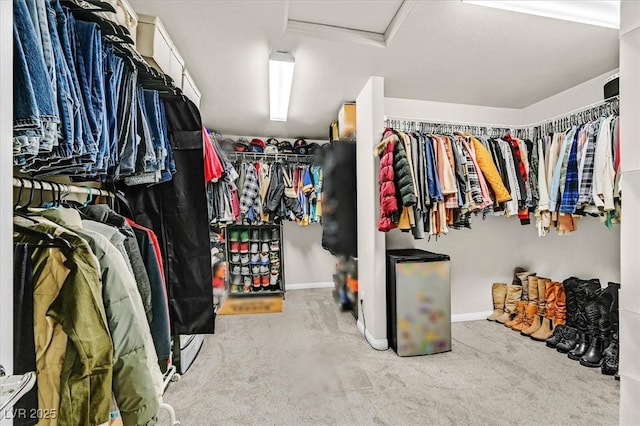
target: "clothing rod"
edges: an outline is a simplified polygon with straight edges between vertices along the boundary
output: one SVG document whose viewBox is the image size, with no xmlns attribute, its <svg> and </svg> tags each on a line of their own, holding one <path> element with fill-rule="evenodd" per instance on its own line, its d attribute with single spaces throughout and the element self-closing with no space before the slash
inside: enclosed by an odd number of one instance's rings
<svg viewBox="0 0 640 426">
<path fill-rule="evenodd" d="M 115 198 L 115 196 L 112 192 L 97 188 L 86 186 L 79 186 L 59 183 L 55 183 L 27 178 L 17 178 L 13 177 L 13 187 L 19 188 L 22 187 L 28 189 L 54 191 L 58 191 L 58 185 L 63 192 L 78 194 L 91 195 Z M 34 184 L 36 181 L 43 186 L 39 188 L 38 184 Z"/>
<path fill-rule="evenodd" d="M 540 126 L 547 123 L 565 118 L 569 118 L 573 115 L 583 112 L 598 108 L 619 100 L 619 94 L 605 100 L 599 101 L 562 114 L 533 123 L 524 125 L 511 125 L 499 124 L 477 123 L 464 122 L 446 121 L 435 121 L 418 118 L 413 118 L 389 116 L 384 116 L 384 121 L 396 121 L 426 125 L 434 125 L 468 127 L 477 127 L 489 129 L 502 129 L 525 130 Z"/>
<path fill-rule="evenodd" d="M 428 120 L 416 118 L 409 118 L 390 116 L 385 116 L 383 121 L 397 121 L 417 124 L 450 126 L 457 127 L 455 126 L 464 127 L 477 127 L 491 129 L 517 129 L 523 126 L 517 125 L 494 124 L 480 123 L 461 122 L 449 121 L 438 121 Z"/>
<path fill-rule="evenodd" d="M 538 127 L 542 125 L 547 123 L 565 118 L 568 118 L 574 115 L 591 110 L 596 109 L 602 106 L 605 106 L 619 100 L 619 95 L 616 95 L 601 101 L 596 102 L 591 104 L 550 118 L 534 123 L 528 125 L 525 127 Z"/>
</svg>

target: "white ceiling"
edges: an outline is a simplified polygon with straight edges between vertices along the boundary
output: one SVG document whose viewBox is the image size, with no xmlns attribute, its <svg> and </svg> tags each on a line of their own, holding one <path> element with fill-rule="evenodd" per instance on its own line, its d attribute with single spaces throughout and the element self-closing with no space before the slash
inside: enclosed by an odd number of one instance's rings
<svg viewBox="0 0 640 426">
<path fill-rule="evenodd" d="M 343 1 L 263 0 L 250 1 L 130 0 L 137 13 L 159 16 L 186 62 L 186 66 L 202 93 L 201 113 L 205 125 L 227 134 L 260 135 L 282 137 L 306 136 L 312 139 L 326 139 L 330 121 L 336 117 L 339 106 L 344 101 L 354 100 L 368 78 L 373 75 L 385 76 L 385 96 L 500 107 L 522 108 L 619 66 L 618 31 L 610 29 L 464 4 L 458 0 L 418 1 L 386 47 L 305 37 L 285 32 L 287 18 L 383 33 L 401 2 L 378 0 Z M 270 50 L 290 50 L 297 59 L 288 122 L 269 122 L 268 75 L 268 58 Z"/>
</svg>

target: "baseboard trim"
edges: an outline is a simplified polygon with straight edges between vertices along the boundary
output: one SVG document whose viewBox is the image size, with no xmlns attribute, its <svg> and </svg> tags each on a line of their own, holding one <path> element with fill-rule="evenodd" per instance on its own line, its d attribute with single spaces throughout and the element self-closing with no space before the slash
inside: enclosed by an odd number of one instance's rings
<svg viewBox="0 0 640 426">
<path fill-rule="evenodd" d="M 328 288 L 332 288 L 336 285 L 332 282 L 315 282 L 311 283 L 300 283 L 286 284 L 286 290 L 294 290 L 309 289 Z"/>
<path fill-rule="evenodd" d="M 357 326 L 358 330 L 365 336 L 369 343 L 374 349 L 381 350 L 385 350 L 389 349 L 388 343 L 388 339 L 376 339 L 372 336 L 368 330 L 366 330 L 366 335 L 364 325 L 361 320 L 357 320 Z"/>
<path fill-rule="evenodd" d="M 451 319 L 452 323 L 460 322 L 473 321 L 478 320 L 485 319 L 493 313 L 493 311 L 484 311 L 482 312 L 476 312 L 461 314 L 456 314 L 452 315 Z"/>
</svg>

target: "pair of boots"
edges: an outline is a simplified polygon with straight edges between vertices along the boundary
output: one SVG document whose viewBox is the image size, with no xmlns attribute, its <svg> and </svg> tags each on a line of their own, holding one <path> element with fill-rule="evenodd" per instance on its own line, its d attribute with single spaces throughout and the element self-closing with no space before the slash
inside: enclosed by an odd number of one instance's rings
<svg viewBox="0 0 640 426">
<path fill-rule="evenodd" d="M 516 303 L 516 309 L 517 313 L 515 318 L 511 321 L 505 322 L 505 326 L 509 327 L 515 331 L 522 331 L 531 327 L 534 322 L 538 309 L 538 276 L 537 278 L 534 273 L 522 271 L 515 274 L 522 287 L 522 300 Z"/>
<path fill-rule="evenodd" d="M 529 327 L 533 321 L 535 315 L 533 303 L 529 303 L 530 298 L 529 293 L 534 281 L 529 282 L 529 277 L 536 275 L 530 272 L 526 272 L 522 267 L 515 268 L 513 281 L 511 285 L 504 283 L 494 283 L 492 287 L 492 293 L 494 308 L 494 313 L 486 319 L 492 321 L 496 321 L 512 328 L 514 327 L 518 330 Z M 531 296 L 536 306 L 535 310 L 537 311 L 537 284 L 535 294 Z"/>
<path fill-rule="evenodd" d="M 553 281 L 549 279 L 543 278 L 544 288 L 545 293 L 544 310 L 541 312 L 540 319 L 541 326 L 530 334 L 531 338 L 538 341 L 544 341 L 551 337 L 556 328 L 565 324 L 566 320 L 566 297 L 564 287 L 562 283 Z"/>
</svg>

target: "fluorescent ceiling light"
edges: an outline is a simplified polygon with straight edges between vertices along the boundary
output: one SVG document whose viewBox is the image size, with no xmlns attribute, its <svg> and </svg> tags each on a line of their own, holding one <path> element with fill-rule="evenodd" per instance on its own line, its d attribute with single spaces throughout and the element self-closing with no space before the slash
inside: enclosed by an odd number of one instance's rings
<svg viewBox="0 0 640 426">
<path fill-rule="evenodd" d="M 278 51 L 271 54 L 269 60 L 270 119 L 273 121 L 286 121 L 288 112 L 295 62 L 291 53 Z"/>
<path fill-rule="evenodd" d="M 483 0 L 461 0 L 465 3 L 501 9 L 516 12 L 529 14 L 552 18 L 605 27 L 619 29 L 620 25 L 620 0 L 596 0 L 590 1 L 574 0 L 556 1 L 540 0 L 536 1 L 526 0 L 517 1 Z"/>
</svg>

